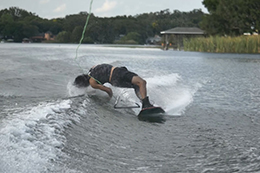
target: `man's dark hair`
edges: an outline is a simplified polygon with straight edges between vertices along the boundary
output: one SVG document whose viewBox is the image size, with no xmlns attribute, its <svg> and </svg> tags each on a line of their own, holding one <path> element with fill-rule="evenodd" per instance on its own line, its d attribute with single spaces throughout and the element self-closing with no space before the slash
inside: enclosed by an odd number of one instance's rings
<svg viewBox="0 0 260 173">
<path fill-rule="evenodd" d="M 89 85 L 89 81 L 90 77 L 88 75 L 82 74 L 84 75 L 80 75 L 75 78 L 74 85 L 80 88 L 83 87 L 88 87 Z"/>
</svg>

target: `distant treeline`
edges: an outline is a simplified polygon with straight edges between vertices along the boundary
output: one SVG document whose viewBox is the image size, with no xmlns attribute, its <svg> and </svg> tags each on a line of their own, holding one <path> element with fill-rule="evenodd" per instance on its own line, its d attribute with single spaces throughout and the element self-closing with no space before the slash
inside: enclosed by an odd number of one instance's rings
<svg viewBox="0 0 260 173">
<path fill-rule="evenodd" d="M 177 10 L 171 12 L 167 9 L 161 11 L 141 14 L 134 16 L 119 16 L 107 18 L 98 17 L 93 14 L 91 14 L 85 37 L 82 43 L 98 43 L 102 44 L 107 43 L 113 43 L 116 41 L 126 42 L 128 41 L 140 44 L 144 44 L 147 38 L 155 35 L 159 35 L 161 31 L 180 26 L 187 27 L 199 27 L 199 24 L 202 20 L 204 13 L 200 10 L 195 9 L 195 10 L 188 12 L 181 12 Z M 25 38 L 30 38 L 41 33 L 51 32 L 52 34 L 57 36 L 55 41 L 67 43 L 75 43 L 79 42 L 88 13 L 86 12 L 81 12 L 78 14 L 68 15 L 64 18 L 49 19 L 44 19 L 31 12 L 15 7 L 11 7 L 0 11 L 0 36 L 5 39 L 12 38 L 16 42 L 21 42 Z"/>
<path fill-rule="evenodd" d="M 189 12 L 181 12 L 177 10 L 171 11 L 167 9 L 156 12 L 145 13 L 132 16 L 119 16 L 106 18 L 98 17 L 93 14 L 90 15 L 89 25 L 88 25 L 83 43 L 98 43 L 102 44 L 107 43 L 121 43 L 144 44 L 147 38 L 159 35 L 161 31 L 167 30 L 176 27 L 198 27 L 205 31 L 208 36 L 239 36 L 245 33 L 259 33 L 260 29 L 260 0 L 203 0 L 202 4 L 207 8 L 209 13 L 204 13 L 199 9 L 195 9 Z M 81 37 L 83 29 L 86 19 L 89 14 L 86 12 L 81 12 L 78 14 L 68 15 L 63 18 L 47 19 L 42 18 L 33 13 L 27 11 L 16 7 L 0 10 L 0 39 L 12 39 L 16 42 L 21 42 L 25 38 L 31 38 L 34 36 L 45 33 L 51 33 L 56 36 L 54 41 L 68 43 L 78 43 Z"/>
</svg>

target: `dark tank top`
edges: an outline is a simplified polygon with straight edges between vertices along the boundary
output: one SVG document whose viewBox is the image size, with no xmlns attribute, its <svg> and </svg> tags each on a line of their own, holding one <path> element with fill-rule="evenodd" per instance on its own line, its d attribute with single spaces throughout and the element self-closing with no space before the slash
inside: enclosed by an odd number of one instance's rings
<svg viewBox="0 0 260 173">
<path fill-rule="evenodd" d="M 89 74 L 92 77 L 97 81 L 98 84 L 99 82 L 103 84 L 109 82 L 110 73 L 113 66 L 109 64 L 102 64 L 98 65 L 90 69 Z"/>
</svg>

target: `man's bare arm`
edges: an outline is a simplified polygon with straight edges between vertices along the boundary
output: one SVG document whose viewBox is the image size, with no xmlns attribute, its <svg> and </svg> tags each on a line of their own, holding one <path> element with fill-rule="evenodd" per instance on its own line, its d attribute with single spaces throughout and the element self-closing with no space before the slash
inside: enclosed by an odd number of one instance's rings
<svg viewBox="0 0 260 173">
<path fill-rule="evenodd" d="M 111 88 L 105 86 L 97 83 L 93 78 L 90 78 L 89 82 L 92 88 L 97 89 L 99 89 L 105 92 L 109 95 L 110 99 L 113 95 L 113 93 L 111 89 Z"/>
</svg>

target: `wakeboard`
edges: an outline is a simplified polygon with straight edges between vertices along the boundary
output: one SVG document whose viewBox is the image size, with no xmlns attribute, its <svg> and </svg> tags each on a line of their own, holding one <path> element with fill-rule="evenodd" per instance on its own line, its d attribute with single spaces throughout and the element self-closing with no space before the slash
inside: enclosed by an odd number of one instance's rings
<svg viewBox="0 0 260 173">
<path fill-rule="evenodd" d="M 138 119 L 141 121 L 154 122 L 158 123 L 162 123 L 165 122 L 164 115 L 165 111 L 160 107 L 148 107 L 150 108 L 146 108 L 142 109 L 138 115 Z"/>
</svg>

